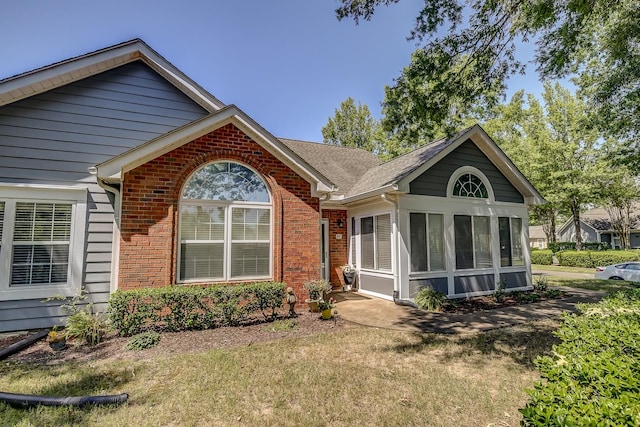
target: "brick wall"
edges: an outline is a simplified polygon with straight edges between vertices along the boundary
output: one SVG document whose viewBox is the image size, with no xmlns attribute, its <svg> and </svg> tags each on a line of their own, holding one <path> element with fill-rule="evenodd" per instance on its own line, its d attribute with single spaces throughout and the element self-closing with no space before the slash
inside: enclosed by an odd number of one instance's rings
<svg viewBox="0 0 640 427">
<path fill-rule="evenodd" d="M 335 267 L 339 267 L 348 263 L 348 247 L 347 224 L 347 212 L 344 210 L 333 210 L 323 209 L 322 213 L 322 217 L 329 220 L 329 243 L 330 281 L 335 289 L 341 289 L 341 283 L 335 271 Z M 337 224 L 340 219 L 342 227 Z M 336 238 L 341 235 L 341 239 Z"/>
<path fill-rule="evenodd" d="M 299 298 L 305 298 L 302 285 L 307 280 L 317 277 L 320 261 L 319 200 L 311 196 L 310 184 L 233 125 L 229 124 L 146 163 L 125 174 L 122 190 L 122 205 L 119 284 L 119 289 L 129 289 L 141 287 L 157 287 L 175 283 L 177 263 L 179 197 L 184 183 L 195 170 L 207 163 L 219 160 L 230 160 L 248 165 L 260 173 L 268 186 L 272 198 L 273 228 L 273 280 L 285 282 L 295 289 Z"/>
</svg>

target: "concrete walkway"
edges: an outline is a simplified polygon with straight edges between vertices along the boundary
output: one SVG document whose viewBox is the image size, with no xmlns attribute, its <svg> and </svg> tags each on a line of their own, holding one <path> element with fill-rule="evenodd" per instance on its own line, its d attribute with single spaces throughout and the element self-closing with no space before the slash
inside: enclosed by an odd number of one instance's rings
<svg viewBox="0 0 640 427">
<path fill-rule="evenodd" d="M 339 316 L 346 321 L 365 326 L 414 332 L 442 333 L 457 334 L 475 333 L 523 323 L 528 321 L 559 317 L 563 311 L 575 311 L 575 304 L 597 302 L 603 297 L 605 293 L 573 288 L 560 288 L 571 295 L 564 298 L 504 308 L 465 314 L 437 313 L 428 312 L 405 306 L 397 305 L 390 301 L 365 296 L 361 294 L 350 292 L 331 294 L 338 301 L 335 307 Z"/>
</svg>

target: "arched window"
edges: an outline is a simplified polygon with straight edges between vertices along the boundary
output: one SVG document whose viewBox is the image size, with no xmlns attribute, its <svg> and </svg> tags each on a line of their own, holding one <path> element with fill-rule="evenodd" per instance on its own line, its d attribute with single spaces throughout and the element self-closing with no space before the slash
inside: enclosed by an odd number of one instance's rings
<svg viewBox="0 0 640 427">
<path fill-rule="evenodd" d="M 481 179 L 477 176 L 471 173 L 463 173 L 456 181 L 453 188 L 453 196 L 463 197 L 480 198 L 486 199 L 490 197 L 487 188 Z"/>
<path fill-rule="evenodd" d="M 193 173 L 184 186 L 180 203 L 180 250 L 178 274 L 179 281 L 229 280 L 267 278 L 271 277 L 271 200 L 266 184 L 256 172 L 243 165 L 233 162 L 223 161 L 208 164 Z"/>
</svg>

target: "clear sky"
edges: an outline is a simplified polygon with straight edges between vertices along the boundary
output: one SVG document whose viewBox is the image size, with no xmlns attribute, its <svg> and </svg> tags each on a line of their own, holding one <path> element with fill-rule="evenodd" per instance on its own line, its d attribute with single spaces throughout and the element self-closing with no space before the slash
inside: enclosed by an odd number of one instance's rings
<svg viewBox="0 0 640 427">
<path fill-rule="evenodd" d="M 0 15 L 0 79 L 139 37 L 170 62 L 226 104 L 235 104 L 277 137 L 317 141 L 322 141 L 321 129 L 347 96 L 368 106 L 375 118 L 380 118 L 380 104 L 384 97 L 384 86 L 391 84 L 409 62 L 415 43 L 406 40 L 423 0 L 405 0 L 393 6 L 380 8 L 371 22 L 362 22 L 358 27 L 350 20 L 336 21 L 334 10 L 339 4 L 334 0 L 48 0 L 3 0 Z M 522 88 L 528 92 L 539 93 L 541 86 L 534 72 L 511 80 L 509 93 Z M 532 52 L 522 49 L 523 58 L 529 58 Z"/>
</svg>

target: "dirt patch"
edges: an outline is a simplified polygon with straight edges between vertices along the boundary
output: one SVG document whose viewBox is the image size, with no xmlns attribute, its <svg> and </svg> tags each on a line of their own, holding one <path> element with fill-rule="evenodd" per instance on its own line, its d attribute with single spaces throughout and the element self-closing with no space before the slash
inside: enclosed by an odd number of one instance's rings
<svg viewBox="0 0 640 427">
<path fill-rule="evenodd" d="M 489 295 L 458 299 L 447 300 L 442 307 L 442 311 L 448 313 L 455 313 L 459 314 L 490 310 L 544 301 L 552 299 L 566 298 L 572 294 L 562 291 L 533 291 L 523 291 L 507 293 L 501 301 L 497 301 L 493 295 Z"/>
<path fill-rule="evenodd" d="M 8 357 L 6 360 L 19 363 L 38 364 L 56 364 L 77 361 L 85 362 L 95 360 L 107 361 L 124 360 L 144 360 L 186 353 L 200 352 L 212 349 L 247 345 L 286 338 L 303 337 L 348 327 L 347 323 L 338 317 L 327 320 L 322 320 L 319 313 L 311 313 L 300 308 L 297 317 L 289 318 L 295 323 L 293 328 L 283 328 L 284 321 L 290 321 L 281 316 L 281 322 L 262 322 L 246 326 L 224 327 L 206 330 L 169 333 L 162 333 L 160 343 L 155 347 L 140 351 L 132 351 L 124 349 L 130 338 L 109 335 L 103 342 L 93 347 L 69 345 L 66 349 L 59 351 L 52 350 L 44 339 L 25 349 Z M 0 338 L 0 349 L 3 349 L 25 337 L 25 334 Z"/>
</svg>

